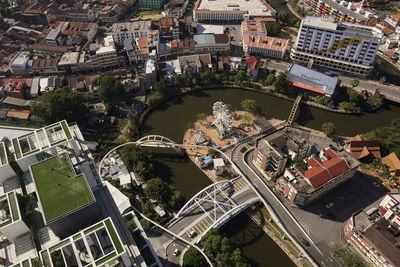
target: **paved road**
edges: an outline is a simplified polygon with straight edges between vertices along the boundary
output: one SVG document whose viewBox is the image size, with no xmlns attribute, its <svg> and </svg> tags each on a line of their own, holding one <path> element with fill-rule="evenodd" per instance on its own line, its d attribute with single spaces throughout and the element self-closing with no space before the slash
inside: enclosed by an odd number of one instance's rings
<svg viewBox="0 0 400 267">
<path fill-rule="evenodd" d="M 400 87 L 388 85 L 381 84 L 374 80 L 369 80 L 357 78 L 359 81 L 359 85 L 355 89 L 363 89 L 368 90 L 374 92 L 377 90 L 387 98 L 393 101 L 400 102 Z M 271 60 L 271 61 L 267 63 L 267 69 L 272 70 L 279 72 L 285 72 L 292 63 L 274 60 Z M 350 85 L 351 81 L 355 79 L 355 77 L 352 77 L 340 75 L 339 78 L 344 84 Z"/>
<path fill-rule="evenodd" d="M 330 256 L 328 246 L 320 246 L 320 244 L 314 244 L 314 242 L 305 232 L 293 218 L 286 208 L 277 198 L 274 194 L 251 168 L 246 163 L 244 160 L 245 151 L 247 151 L 246 144 L 240 144 L 234 151 L 232 157 L 233 161 L 240 169 L 262 196 L 271 206 L 279 217 L 286 228 L 297 240 L 302 238 L 310 241 L 311 246 L 305 246 L 303 247 L 316 262 L 322 266 L 339 266 Z"/>
</svg>

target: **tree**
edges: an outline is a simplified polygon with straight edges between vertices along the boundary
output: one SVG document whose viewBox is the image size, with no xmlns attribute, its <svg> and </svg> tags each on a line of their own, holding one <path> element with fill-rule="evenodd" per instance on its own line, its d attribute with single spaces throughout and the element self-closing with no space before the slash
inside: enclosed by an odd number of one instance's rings
<svg viewBox="0 0 400 267">
<path fill-rule="evenodd" d="M 321 129 L 326 135 L 330 137 L 331 136 L 335 134 L 336 130 L 336 125 L 331 122 L 326 122 L 321 125 Z"/>
<path fill-rule="evenodd" d="M 308 165 L 304 160 L 304 159 L 297 157 L 296 157 L 292 160 L 292 164 L 295 165 L 299 166 L 300 167 L 304 170 L 307 170 L 308 169 Z"/>
<path fill-rule="evenodd" d="M 72 92 L 67 86 L 63 88 L 54 90 L 46 93 L 38 98 L 36 103 L 31 107 L 33 114 L 43 119 L 48 123 L 51 123 L 65 119 L 69 122 L 73 122 L 74 121 L 78 122 L 82 121 L 86 114 L 88 110 L 85 104 L 81 95 Z"/>
<path fill-rule="evenodd" d="M 282 26 L 277 22 L 266 22 L 265 24 L 268 34 L 272 36 L 278 36 L 281 30 Z"/>
<path fill-rule="evenodd" d="M 148 97 L 147 98 L 147 103 L 150 107 L 151 106 L 155 104 L 161 100 L 163 96 L 162 95 L 161 93 L 157 92 L 156 92 L 152 94 Z"/>
<path fill-rule="evenodd" d="M 355 103 L 344 101 L 343 101 L 339 103 L 339 107 L 342 109 L 350 111 L 355 109 L 356 106 Z"/>
<path fill-rule="evenodd" d="M 181 87 L 185 84 L 186 76 L 185 74 L 175 74 L 173 77 L 173 85 L 177 87 Z"/>
<path fill-rule="evenodd" d="M 264 81 L 263 85 L 264 84 L 269 86 L 274 84 L 276 77 L 274 74 L 269 74 Z"/>
<path fill-rule="evenodd" d="M 205 71 L 200 72 L 199 77 L 200 82 L 205 85 L 210 83 L 211 81 L 211 72 L 207 69 L 208 70 L 203 70 Z"/>
<path fill-rule="evenodd" d="M 198 250 L 192 247 L 190 247 L 185 253 L 183 257 L 183 266 L 186 267 L 202 267 L 207 265 L 207 261 L 205 259 Z"/>
<path fill-rule="evenodd" d="M 274 84 L 275 89 L 280 93 L 284 94 L 288 94 L 289 92 L 289 88 L 286 79 L 286 74 L 282 73 L 279 73 L 276 77 Z"/>
<path fill-rule="evenodd" d="M 170 188 L 167 183 L 163 182 L 161 179 L 157 178 L 152 178 L 146 182 L 146 186 L 144 189 L 144 191 L 147 197 L 156 201 L 161 204 L 167 205 L 170 200 L 171 196 L 171 192 Z"/>
<path fill-rule="evenodd" d="M 348 249 L 340 245 L 336 245 L 331 248 L 331 251 L 333 255 L 338 261 L 342 266 L 361 267 L 367 266 L 361 257 L 356 254 Z"/>
<path fill-rule="evenodd" d="M 154 87 L 153 87 L 155 91 L 159 93 L 161 96 L 161 97 L 165 94 L 166 88 L 166 86 L 164 82 L 163 81 L 159 81 L 155 83 Z"/>
<path fill-rule="evenodd" d="M 246 71 L 242 70 L 240 70 L 236 73 L 235 78 L 235 79 L 237 82 L 241 82 L 247 80 L 247 75 Z"/>
<path fill-rule="evenodd" d="M 359 84 L 359 80 L 355 79 L 354 78 L 351 82 L 351 84 L 353 88 L 358 86 Z"/>
<path fill-rule="evenodd" d="M 178 210 L 185 204 L 186 200 L 185 198 L 180 191 L 176 190 L 175 189 L 170 197 L 169 204 L 168 202 L 168 207 L 173 210 Z"/>
<path fill-rule="evenodd" d="M 358 92 L 354 89 L 350 87 L 349 87 L 346 89 L 346 93 L 350 102 L 352 103 L 356 103 L 360 101 L 361 96 L 359 92 Z"/>
<path fill-rule="evenodd" d="M 323 105 L 327 105 L 329 102 L 329 98 L 328 98 L 324 96 L 315 96 L 314 98 L 315 102 L 317 102 L 319 104 Z"/>
<path fill-rule="evenodd" d="M 148 151 L 140 146 L 132 145 L 128 145 L 119 150 L 123 161 L 128 170 L 133 172 L 141 177 L 142 179 L 147 180 L 153 178 L 154 172 L 154 167 L 152 161 L 152 154 Z"/>
<path fill-rule="evenodd" d="M 206 119 L 207 118 L 207 114 L 203 113 L 198 113 L 196 116 L 196 121 L 201 121 Z"/>
<path fill-rule="evenodd" d="M 375 93 L 375 94 L 368 98 L 367 103 L 369 106 L 373 108 L 381 106 L 383 102 L 383 98 L 379 93 Z"/>
<path fill-rule="evenodd" d="M 256 101 L 253 99 L 246 99 L 242 101 L 241 101 L 240 105 L 243 110 L 250 113 L 256 114 L 260 112 L 260 108 L 256 105 Z"/>
<path fill-rule="evenodd" d="M 123 97 L 123 95 L 124 91 L 121 82 L 112 76 L 108 75 L 104 75 L 99 78 L 99 87 L 98 94 L 102 101 L 105 103 L 113 105 L 118 103 Z"/>
</svg>

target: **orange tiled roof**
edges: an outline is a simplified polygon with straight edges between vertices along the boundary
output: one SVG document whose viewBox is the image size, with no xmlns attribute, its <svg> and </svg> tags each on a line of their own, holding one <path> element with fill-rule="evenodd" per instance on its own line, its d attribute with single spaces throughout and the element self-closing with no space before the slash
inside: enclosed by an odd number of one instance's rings
<svg viewBox="0 0 400 267">
<path fill-rule="evenodd" d="M 281 51 L 285 50 L 286 47 L 288 43 L 288 39 L 277 38 L 269 36 L 258 35 L 250 34 L 245 34 L 244 37 L 244 45 L 249 46 L 261 48 L 274 50 Z"/>
</svg>

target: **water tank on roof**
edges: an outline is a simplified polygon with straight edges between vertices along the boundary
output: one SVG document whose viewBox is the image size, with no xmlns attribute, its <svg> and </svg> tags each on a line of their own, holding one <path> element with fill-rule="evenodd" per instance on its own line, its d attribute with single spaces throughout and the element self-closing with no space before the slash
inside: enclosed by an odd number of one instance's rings
<svg viewBox="0 0 400 267">
<path fill-rule="evenodd" d="M 354 3 L 353 2 L 349 2 L 347 7 L 348 9 L 352 9 L 354 7 Z"/>
<path fill-rule="evenodd" d="M 348 2 L 346 1 L 342 1 L 341 0 L 340 5 L 345 6 L 349 5 L 348 4 Z"/>
</svg>

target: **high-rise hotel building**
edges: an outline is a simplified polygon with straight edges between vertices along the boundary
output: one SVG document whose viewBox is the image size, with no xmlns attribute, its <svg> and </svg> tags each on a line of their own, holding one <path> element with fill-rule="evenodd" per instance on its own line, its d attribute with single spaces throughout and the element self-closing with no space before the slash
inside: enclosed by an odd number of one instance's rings
<svg viewBox="0 0 400 267">
<path fill-rule="evenodd" d="M 300 63 L 307 64 L 311 62 L 314 66 L 352 74 L 359 76 L 366 76 L 370 74 L 373 68 L 374 61 L 383 33 L 379 30 L 373 27 L 336 21 L 332 18 L 324 17 L 310 17 L 308 16 L 303 19 L 296 42 L 291 51 L 290 55 L 293 60 Z"/>
</svg>

